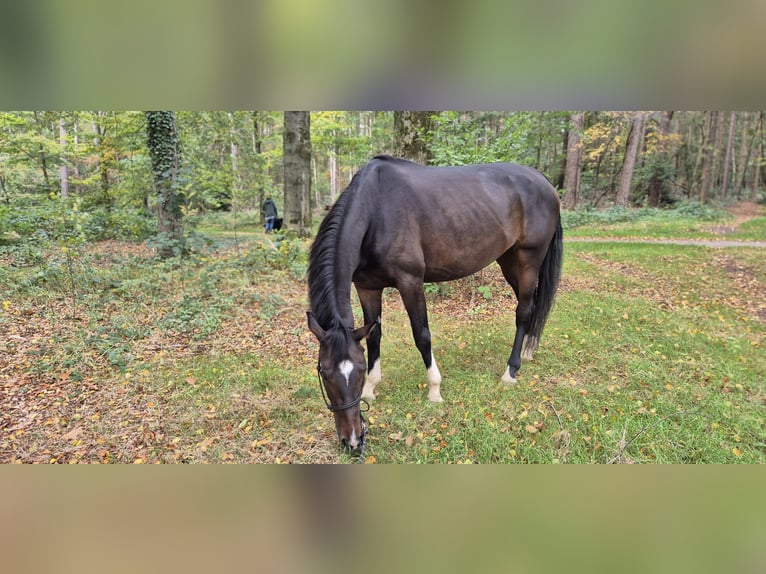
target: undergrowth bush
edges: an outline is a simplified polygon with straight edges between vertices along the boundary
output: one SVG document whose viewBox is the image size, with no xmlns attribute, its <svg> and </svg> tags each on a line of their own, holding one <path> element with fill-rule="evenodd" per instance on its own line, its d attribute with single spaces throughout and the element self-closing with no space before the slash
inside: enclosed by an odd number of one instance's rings
<svg viewBox="0 0 766 574">
<path fill-rule="evenodd" d="M 271 270 L 284 271 L 294 278 L 299 279 L 305 276 L 308 262 L 308 249 L 306 244 L 302 239 L 275 234 L 272 242 L 262 242 L 254 245 L 244 253 L 240 255 L 235 265 L 255 274 Z"/>
<path fill-rule="evenodd" d="M 133 241 L 141 241 L 156 233 L 156 221 L 146 210 L 126 207 L 111 209 L 100 207 L 82 211 L 80 198 L 69 199 L 43 200 L 24 204 L 0 205 L 0 247 L 27 242 L 42 244 L 49 242 L 60 242 L 64 243 L 94 241 L 109 239 Z"/>
<path fill-rule="evenodd" d="M 604 209 L 596 209 L 589 207 L 582 208 L 575 211 L 562 210 L 562 228 L 569 229 L 585 225 L 608 225 L 652 219 L 659 220 L 692 219 L 702 221 L 713 221 L 727 217 L 725 211 L 697 202 L 681 202 L 670 208 L 665 209 L 659 208 L 634 208 L 612 207 Z"/>
</svg>

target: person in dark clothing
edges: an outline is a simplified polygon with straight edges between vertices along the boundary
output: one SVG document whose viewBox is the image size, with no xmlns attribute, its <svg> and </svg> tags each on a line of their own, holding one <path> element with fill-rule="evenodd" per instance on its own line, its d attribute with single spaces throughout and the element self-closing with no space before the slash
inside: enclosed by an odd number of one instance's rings
<svg viewBox="0 0 766 574">
<path fill-rule="evenodd" d="M 267 196 L 267 197 L 263 204 L 262 209 L 265 220 L 265 229 L 266 233 L 270 233 L 274 227 L 274 222 L 278 214 L 277 208 L 271 196 Z"/>
</svg>

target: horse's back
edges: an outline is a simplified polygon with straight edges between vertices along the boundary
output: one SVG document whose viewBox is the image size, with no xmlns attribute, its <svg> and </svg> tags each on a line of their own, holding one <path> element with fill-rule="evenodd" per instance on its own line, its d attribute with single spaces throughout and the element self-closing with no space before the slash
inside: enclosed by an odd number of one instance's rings
<svg viewBox="0 0 766 574">
<path fill-rule="evenodd" d="M 499 163 L 452 167 L 431 167 L 385 156 L 378 156 L 367 165 L 374 177 L 368 177 L 365 191 L 373 214 L 373 222 L 367 245 L 373 254 L 372 258 L 388 267 L 399 265 L 412 269 L 421 268 L 427 281 L 449 280 L 474 273 L 493 261 L 515 245 L 533 248 L 547 244 L 559 220 L 559 200 L 555 189 L 542 174 L 530 167 L 508 163 Z"/>
<path fill-rule="evenodd" d="M 379 157 L 377 192 L 380 196 L 379 213 L 384 214 L 387 205 L 398 205 L 397 214 L 410 213 L 420 227 L 432 228 L 433 233 L 445 237 L 449 232 L 470 231 L 499 235 L 512 235 L 515 241 L 525 238 L 531 242 L 543 240 L 551 234 L 559 219 L 560 200 L 555 188 L 543 174 L 531 167 L 512 163 L 494 163 L 459 166 L 423 166 L 415 163 L 386 156 Z"/>
<path fill-rule="evenodd" d="M 459 166 L 425 166 L 405 160 L 388 156 L 376 156 L 371 162 L 378 173 L 379 193 L 385 194 L 398 193 L 414 194 L 427 200 L 455 201 L 459 203 L 470 203 L 478 199 L 500 201 L 517 198 L 537 204 L 544 203 L 558 210 L 558 196 L 553 186 L 543 174 L 531 167 L 513 163 L 502 162 Z"/>
</svg>

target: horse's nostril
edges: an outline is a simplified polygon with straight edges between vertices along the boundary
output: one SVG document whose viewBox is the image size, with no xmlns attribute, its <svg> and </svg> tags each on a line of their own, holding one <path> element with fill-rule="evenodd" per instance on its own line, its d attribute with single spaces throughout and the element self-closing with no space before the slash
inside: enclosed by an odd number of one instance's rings
<svg viewBox="0 0 766 574">
<path fill-rule="evenodd" d="M 353 450 L 357 450 L 359 447 L 359 441 L 354 437 L 351 439 L 345 438 L 341 439 L 341 442 L 344 447 L 349 449 L 353 451 Z"/>
</svg>

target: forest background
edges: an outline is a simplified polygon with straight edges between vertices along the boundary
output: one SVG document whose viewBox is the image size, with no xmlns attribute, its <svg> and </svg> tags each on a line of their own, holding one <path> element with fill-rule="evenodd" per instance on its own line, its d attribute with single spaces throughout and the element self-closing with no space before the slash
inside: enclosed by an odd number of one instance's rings
<svg viewBox="0 0 766 574">
<path fill-rule="evenodd" d="M 630 206 L 659 207 L 685 202 L 709 204 L 762 198 L 766 173 L 764 166 L 764 111 L 649 111 L 399 112 L 369 111 L 279 112 L 245 111 L 167 112 L 167 140 L 150 133 L 152 113 L 124 111 L 0 112 L 0 244 L 9 245 L 30 234 L 41 240 L 144 239 L 160 237 L 160 251 L 168 255 L 187 249 L 157 228 L 158 210 L 170 202 L 159 199 L 163 176 L 170 180 L 179 220 L 219 210 L 258 216 L 265 196 L 272 195 L 285 215 L 286 228 L 302 236 L 310 236 L 314 216 L 322 216 L 361 165 L 377 153 L 389 153 L 431 165 L 455 165 L 506 160 L 533 166 L 543 172 L 562 193 L 563 206 L 569 210 Z M 163 141 L 168 141 L 168 165 L 153 164 L 152 145 L 161 150 Z"/>
</svg>

